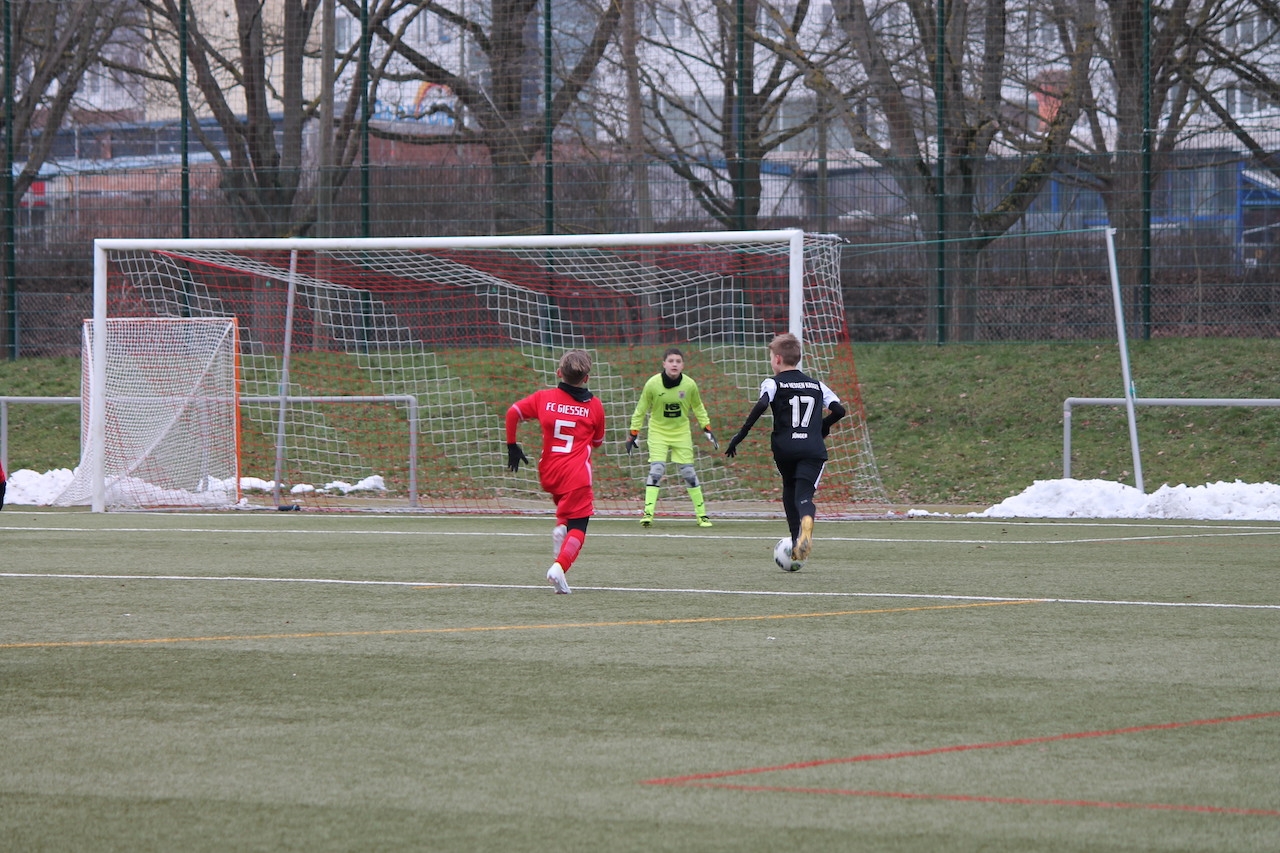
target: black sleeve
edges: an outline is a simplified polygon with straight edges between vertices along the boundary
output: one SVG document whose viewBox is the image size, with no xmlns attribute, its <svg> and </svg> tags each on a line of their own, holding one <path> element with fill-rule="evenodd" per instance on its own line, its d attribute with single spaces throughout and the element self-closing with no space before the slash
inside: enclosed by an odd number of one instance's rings
<svg viewBox="0 0 1280 853">
<path fill-rule="evenodd" d="M 767 394 L 762 394 L 757 402 L 749 413 L 743 425 L 737 433 L 737 437 L 739 442 L 746 437 L 756 422 L 765 411 L 769 409 L 770 401 Z"/>
<path fill-rule="evenodd" d="M 828 406 L 829 414 L 824 417 L 822 424 L 822 433 L 824 437 L 828 434 L 832 426 L 846 415 L 846 410 L 839 401 L 834 401 Z"/>
</svg>

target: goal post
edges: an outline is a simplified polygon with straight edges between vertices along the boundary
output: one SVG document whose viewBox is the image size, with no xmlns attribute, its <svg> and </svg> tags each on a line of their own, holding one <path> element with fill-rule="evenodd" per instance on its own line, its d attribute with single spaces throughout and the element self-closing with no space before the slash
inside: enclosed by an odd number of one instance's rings
<svg viewBox="0 0 1280 853">
<path fill-rule="evenodd" d="M 443 512 L 548 512 L 534 471 L 506 472 L 504 412 L 517 398 L 554 383 L 558 357 L 568 348 L 586 349 L 594 361 L 589 386 L 606 406 L 607 442 L 592 458 L 599 513 L 639 514 L 648 454 L 626 455 L 622 442 L 645 379 L 659 371 L 665 347 L 682 348 L 688 373 L 697 381 L 717 435 L 727 438 L 746 416 L 769 370 L 766 346 L 775 333 L 792 330 L 804 343 L 804 367 L 836 390 L 851 413 L 829 438 L 831 457 L 818 495 L 825 513 L 859 513 L 888 503 L 871 448 L 848 332 L 839 278 L 839 239 L 789 229 L 770 231 L 447 238 L 343 238 L 96 240 L 94 325 L 119 317 L 235 317 L 239 328 L 239 438 L 244 505 L 428 510 Z M 732 464 L 701 441 L 695 465 L 713 514 L 777 512 L 777 482 L 765 430 L 758 429 Z M 671 472 L 665 480 L 661 515 L 691 515 L 682 480 Z M 519 435 L 527 450 L 536 451 L 540 438 L 527 423 Z"/>
<path fill-rule="evenodd" d="M 70 482 L 53 502 L 58 505 L 90 504 L 94 511 L 129 508 L 203 508 L 233 506 L 239 498 L 238 341 L 236 318 L 117 317 L 85 322 L 83 331 L 81 408 L 82 456 Z"/>
</svg>

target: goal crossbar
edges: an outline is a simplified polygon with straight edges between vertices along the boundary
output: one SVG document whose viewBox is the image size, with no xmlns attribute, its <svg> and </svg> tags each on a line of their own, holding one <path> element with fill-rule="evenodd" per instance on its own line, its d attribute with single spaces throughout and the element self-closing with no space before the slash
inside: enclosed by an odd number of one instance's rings
<svg viewBox="0 0 1280 853">
<path fill-rule="evenodd" d="M 293 250 L 321 252 L 357 248 L 373 251 L 401 249 L 422 250 L 446 248 L 475 249 L 499 249 L 517 245 L 534 248 L 607 248 L 619 246 L 658 246 L 676 244 L 737 245 L 753 243 L 788 243 L 803 239 L 806 233 L 799 229 L 775 229 L 720 232 L 660 232 L 565 235 L 533 235 L 516 238 L 499 236 L 449 237 L 339 238 L 171 238 L 156 239 L 126 238 L 99 238 L 94 241 L 95 248 L 105 251 L 166 250 L 182 249 L 196 251 L 232 248 L 250 250 Z"/>
</svg>

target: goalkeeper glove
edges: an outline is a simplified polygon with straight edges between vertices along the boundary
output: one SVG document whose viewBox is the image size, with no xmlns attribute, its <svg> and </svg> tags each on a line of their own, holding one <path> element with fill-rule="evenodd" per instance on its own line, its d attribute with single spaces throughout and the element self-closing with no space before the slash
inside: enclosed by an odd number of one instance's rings
<svg viewBox="0 0 1280 853">
<path fill-rule="evenodd" d="M 719 444 L 710 427 L 704 427 L 704 434 L 706 438 L 712 445 L 714 449 L 719 450 Z"/>
<path fill-rule="evenodd" d="M 518 472 L 521 461 L 529 465 L 529 460 L 518 443 L 509 443 L 507 446 L 508 456 L 507 467 L 510 472 Z"/>
<path fill-rule="evenodd" d="M 638 431 L 632 431 L 626 441 L 626 451 L 628 456 L 630 456 L 633 450 L 637 449 L 638 445 Z"/>
</svg>

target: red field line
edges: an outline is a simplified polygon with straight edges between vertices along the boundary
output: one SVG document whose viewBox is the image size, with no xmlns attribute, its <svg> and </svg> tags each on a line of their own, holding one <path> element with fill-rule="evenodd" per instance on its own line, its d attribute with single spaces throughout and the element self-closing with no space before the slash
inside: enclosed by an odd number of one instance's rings
<svg viewBox="0 0 1280 853">
<path fill-rule="evenodd" d="M 1037 799 L 955 794 L 928 794 L 922 793 L 786 786 L 744 785 L 726 783 L 692 782 L 681 786 L 759 792 L 793 793 L 870 797 L 910 800 L 924 800 L 1011 805 L 1077 807 L 1171 811 L 1249 816 L 1280 817 L 1280 810 L 1272 809 L 1241 808 L 1177 804 L 1118 802 L 1062 799 Z"/>
<path fill-rule="evenodd" d="M 1009 740 L 935 747 L 916 750 L 867 754 L 762 767 L 745 768 L 643 780 L 640 784 L 711 788 L 760 792 L 800 793 L 924 800 L 1020 805 L 1039 805 L 1170 811 L 1276 817 L 1280 817 L 1279 809 L 1236 808 L 1212 806 L 1057 799 L 1031 799 L 962 794 L 935 794 L 830 788 L 739 784 L 717 781 L 733 777 L 853 763 L 902 759 L 997 748 L 1017 747 L 1063 741 L 1117 736 L 1194 727 L 1219 725 L 1280 717 L 1280 710 L 1225 717 L 1144 725 L 1105 730 L 1074 732 Z"/>
</svg>

